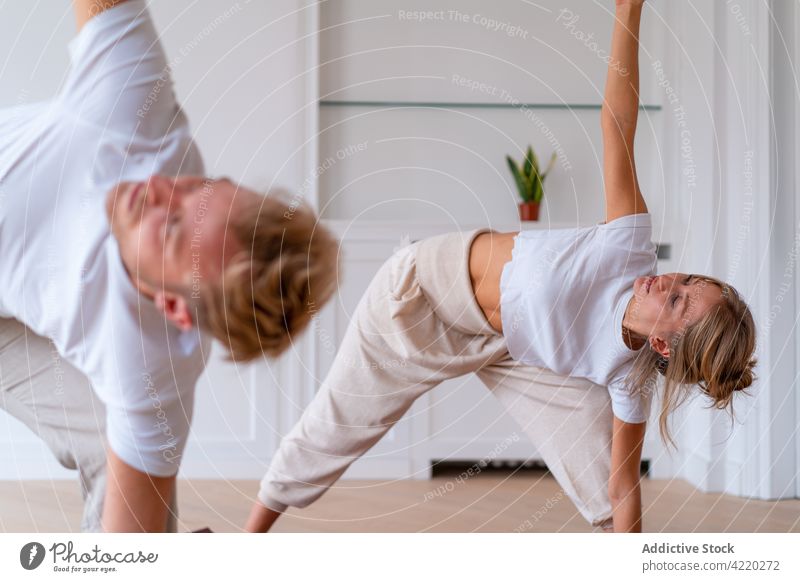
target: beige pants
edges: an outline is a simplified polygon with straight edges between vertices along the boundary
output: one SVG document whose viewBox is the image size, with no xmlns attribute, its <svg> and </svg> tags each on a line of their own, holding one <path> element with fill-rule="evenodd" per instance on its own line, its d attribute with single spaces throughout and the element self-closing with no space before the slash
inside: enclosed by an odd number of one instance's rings
<svg viewBox="0 0 800 582">
<path fill-rule="evenodd" d="M 356 459 L 365 453 L 400 419 L 418 397 L 445 380 L 474 372 L 528 435 L 555 478 L 583 516 L 594 525 L 607 525 L 612 512 L 608 494 L 612 413 L 607 389 L 588 380 L 559 376 L 548 370 L 519 364 L 509 357 L 504 337 L 489 326 L 473 295 L 468 268 L 469 247 L 479 231 L 441 235 L 398 250 L 379 270 L 356 309 L 331 370 L 296 426 L 285 436 L 262 482 L 259 498 L 265 505 L 281 511 L 288 506 L 304 507 L 322 495 Z"/>
<path fill-rule="evenodd" d="M 87 378 L 59 356 L 52 342 L 36 334 L 17 320 L 0 317 L 0 407 L 25 424 L 46 443 L 60 464 L 69 469 L 77 470 L 84 502 L 84 508 L 80 529 L 84 531 L 101 531 L 101 520 L 105 489 L 105 408 L 95 395 Z M 176 532 L 176 505 L 174 497 L 166 531 Z M 36 517 L 36 508 L 25 508 Z"/>
</svg>

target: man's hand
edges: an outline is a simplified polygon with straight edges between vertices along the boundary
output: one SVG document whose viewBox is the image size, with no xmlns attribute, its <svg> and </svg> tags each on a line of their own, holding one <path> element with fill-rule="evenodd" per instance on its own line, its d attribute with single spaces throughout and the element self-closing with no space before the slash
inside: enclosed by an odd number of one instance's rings
<svg viewBox="0 0 800 582">
<path fill-rule="evenodd" d="M 80 31 L 85 24 L 93 17 L 118 4 L 126 0 L 73 0 L 73 6 L 76 18 L 77 30 Z"/>
<path fill-rule="evenodd" d="M 154 477 L 141 472 L 129 466 L 118 457 L 111 450 L 107 448 L 107 484 L 102 521 L 104 532 L 165 532 L 170 504 L 175 491 L 175 477 Z"/>
<path fill-rule="evenodd" d="M 248 533 L 267 533 L 281 513 L 272 510 L 266 507 L 257 501 L 253 506 L 245 528 Z"/>
</svg>

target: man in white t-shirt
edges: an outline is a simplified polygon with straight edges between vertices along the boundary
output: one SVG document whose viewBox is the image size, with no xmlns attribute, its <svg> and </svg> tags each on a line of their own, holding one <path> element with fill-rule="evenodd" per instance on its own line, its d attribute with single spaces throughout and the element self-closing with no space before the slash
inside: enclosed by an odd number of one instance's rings
<svg viewBox="0 0 800 582">
<path fill-rule="evenodd" d="M 167 62 L 144 0 L 74 0 L 79 32 L 69 45 L 72 69 L 60 93 L 51 101 L 0 111 L 0 405 L 42 437 L 63 465 L 79 470 L 86 504 L 82 529 L 124 531 L 174 529 L 174 484 L 191 423 L 195 383 L 206 365 L 212 336 L 220 340 L 239 362 L 282 352 L 333 291 L 336 244 L 308 209 L 275 196 L 264 197 L 226 180 L 209 179 L 173 90 Z"/>
</svg>

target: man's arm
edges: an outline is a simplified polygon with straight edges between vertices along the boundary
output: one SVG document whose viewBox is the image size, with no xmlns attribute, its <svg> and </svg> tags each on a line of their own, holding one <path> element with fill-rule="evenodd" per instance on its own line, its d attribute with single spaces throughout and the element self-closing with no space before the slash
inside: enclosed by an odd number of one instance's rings
<svg viewBox="0 0 800 582">
<path fill-rule="evenodd" d="M 73 8 L 76 16 L 77 30 L 80 31 L 85 24 L 93 17 L 110 8 L 125 1 L 126 0 L 73 0 Z"/>
<path fill-rule="evenodd" d="M 107 448 L 107 485 L 102 520 L 103 530 L 107 532 L 165 532 L 170 502 L 174 493 L 176 477 L 154 477 L 141 472 L 129 466 L 118 457 L 111 450 Z"/>
<path fill-rule="evenodd" d="M 611 455 L 611 473 L 609 481 L 609 495 L 613 511 L 614 532 L 641 532 L 641 504 L 640 473 L 641 457 L 646 423 L 635 424 L 623 422 L 615 416 L 613 422 L 612 448 Z"/>
<path fill-rule="evenodd" d="M 615 20 L 604 101 L 601 112 L 604 158 L 604 178 L 606 202 L 606 223 L 623 216 L 649 211 L 639 188 L 634 159 L 634 143 L 639 107 L 639 29 L 644 0 L 617 0 Z"/>
</svg>

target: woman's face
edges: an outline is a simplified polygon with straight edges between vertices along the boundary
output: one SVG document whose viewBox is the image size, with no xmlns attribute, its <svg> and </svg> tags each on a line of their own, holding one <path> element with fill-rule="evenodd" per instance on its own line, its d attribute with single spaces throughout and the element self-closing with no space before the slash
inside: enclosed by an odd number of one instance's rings
<svg viewBox="0 0 800 582">
<path fill-rule="evenodd" d="M 656 276 L 638 277 L 634 283 L 634 295 L 626 313 L 626 326 L 641 335 L 650 338 L 651 345 L 665 356 L 664 349 L 668 349 L 669 339 L 698 321 L 715 305 L 721 300 L 721 289 L 716 285 L 692 274 L 676 273 L 669 273 Z"/>
</svg>

